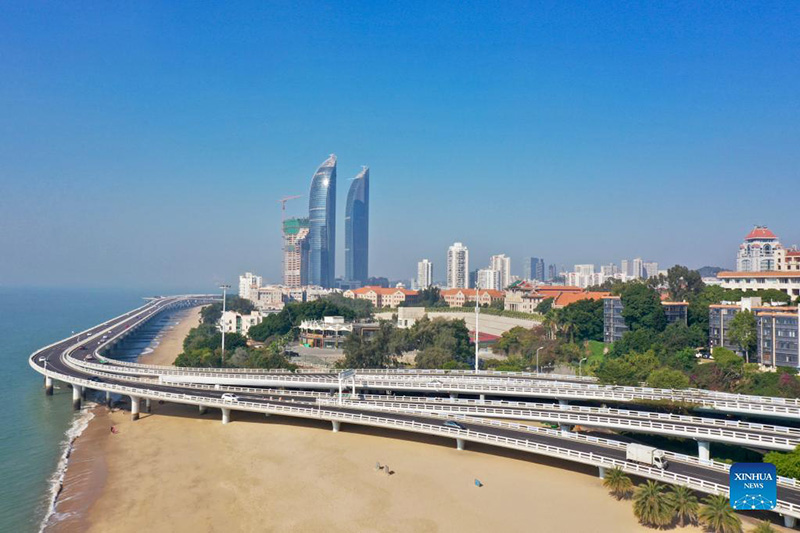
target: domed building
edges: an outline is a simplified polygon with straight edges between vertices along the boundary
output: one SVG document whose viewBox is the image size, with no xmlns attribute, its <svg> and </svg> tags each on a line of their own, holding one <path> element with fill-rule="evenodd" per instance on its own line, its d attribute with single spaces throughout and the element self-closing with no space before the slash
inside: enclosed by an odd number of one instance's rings
<svg viewBox="0 0 800 533">
<path fill-rule="evenodd" d="M 737 257 L 737 271 L 742 272 L 761 272 L 778 270 L 778 265 L 784 253 L 783 248 L 776 235 L 765 226 L 755 226 L 751 232 L 746 236 L 744 242 L 740 245 Z"/>
</svg>

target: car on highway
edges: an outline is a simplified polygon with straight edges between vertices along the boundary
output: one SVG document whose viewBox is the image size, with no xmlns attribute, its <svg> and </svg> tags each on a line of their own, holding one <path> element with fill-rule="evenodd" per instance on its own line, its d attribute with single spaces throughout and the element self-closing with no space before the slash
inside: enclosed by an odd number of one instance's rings
<svg viewBox="0 0 800 533">
<path fill-rule="evenodd" d="M 240 399 L 234 394 L 230 393 L 226 393 L 221 396 L 221 400 L 232 401 L 236 402 Z"/>
<path fill-rule="evenodd" d="M 86 350 L 87 348 L 87 346 L 86 345 L 82 345 L 78 348 L 81 350 Z"/>
<path fill-rule="evenodd" d="M 467 430 L 467 427 L 463 424 L 454 420 L 446 420 L 443 425 L 450 428 L 458 429 L 463 430 Z"/>
<path fill-rule="evenodd" d="M 94 356 L 90 354 L 83 359 L 86 361 L 91 361 L 95 360 Z"/>
<path fill-rule="evenodd" d="M 94 376 L 90 378 L 90 381 L 95 382 L 100 382 L 102 381 L 101 378 L 97 377 L 98 376 Z"/>
</svg>

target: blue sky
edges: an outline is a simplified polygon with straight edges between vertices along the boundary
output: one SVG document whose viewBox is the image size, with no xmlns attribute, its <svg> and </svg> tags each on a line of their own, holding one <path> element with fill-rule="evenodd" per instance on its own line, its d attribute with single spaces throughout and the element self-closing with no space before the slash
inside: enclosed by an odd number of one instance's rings
<svg viewBox="0 0 800 533">
<path fill-rule="evenodd" d="M 521 273 L 521 257 L 535 255 L 560 264 L 603 263 L 636 256 L 671 264 L 732 266 L 736 247 L 753 224 L 768 224 L 787 245 L 800 242 L 797 208 L 800 185 L 800 5 L 790 2 L 617 3 L 515 2 L 370 2 L 356 3 L 99 3 L 3 2 L 0 11 L 0 285 L 116 285 L 152 287 L 206 287 L 250 269 L 276 281 L 280 274 L 280 196 L 303 193 L 287 210 L 302 215 L 313 170 L 331 153 L 339 155 L 339 273 L 343 272 L 343 219 L 348 180 L 365 164 L 371 166 L 371 274 L 410 279 L 423 256 L 435 262 L 435 278 L 442 278 L 446 247 L 456 240 L 469 245 L 473 266 L 483 266 L 493 252 L 510 254 L 514 273 Z"/>
</svg>

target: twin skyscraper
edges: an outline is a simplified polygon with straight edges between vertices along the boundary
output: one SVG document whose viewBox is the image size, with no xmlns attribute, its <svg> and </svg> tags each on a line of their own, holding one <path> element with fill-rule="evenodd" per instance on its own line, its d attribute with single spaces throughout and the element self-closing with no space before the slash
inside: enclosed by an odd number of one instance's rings
<svg viewBox="0 0 800 533">
<path fill-rule="evenodd" d="M 307 276 L 300 283 L 331 288 L 335 285 L 336 217 L 336 194 L 337 160 L 336 155 L 331 155 L 317 170 L 312 179 L 310 191 L 307 245 L 307 261 L 300 261 L 302 270 L 307 269 Z M 369 226 L 369 168 L 364 166 L 352 181 L 347 197 L 345 209 L 345 281 L 365 283 L 368 277 Z"/>
</svg>

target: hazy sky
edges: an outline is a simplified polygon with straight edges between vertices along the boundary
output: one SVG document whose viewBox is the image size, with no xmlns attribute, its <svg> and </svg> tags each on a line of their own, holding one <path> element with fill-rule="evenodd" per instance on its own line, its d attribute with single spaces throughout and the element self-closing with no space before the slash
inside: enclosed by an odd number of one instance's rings
<svg viewBox="0 0 800 533">
<path fill-rule="evenodd" d="M 733 266 L 736 248 L 753 224 L 768 224 L 787 246 L 799 242 L 800 149 L 800 4 L 796 2 L 649 2 L 612 5 L 607 2 L 346 2 L 57 3 L 25 1 L 0 3 L 0 285 L 110 285 L 206 288 L 248 269 L 278 281 L 280 277 L 280 196 L 304 194 L 289 204 L 289 214 L 304 214 L 312 172 L 331 153 L 338 154 L 338 274 L 343 273 L 343 220 L 348 181 L 365 164 L 371 167 L 371 274 L 410 279 L 423 256 L 434 261 L 435 279 L 443 278 L 446 247 L 456 240 L 469 245 L 472 266 L 484 266 L 492 252 L 511 255 L 513 273 L 522 273 L 521 257 L 534 255 L 559 264 L 605 263 L 634 255 L 668 264 Z"/>
</svg>

